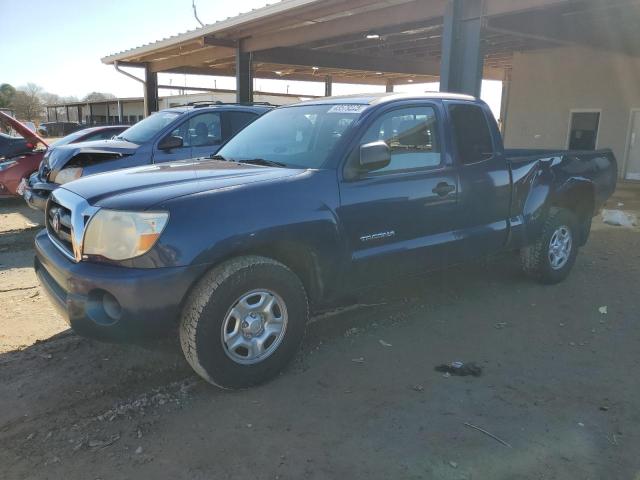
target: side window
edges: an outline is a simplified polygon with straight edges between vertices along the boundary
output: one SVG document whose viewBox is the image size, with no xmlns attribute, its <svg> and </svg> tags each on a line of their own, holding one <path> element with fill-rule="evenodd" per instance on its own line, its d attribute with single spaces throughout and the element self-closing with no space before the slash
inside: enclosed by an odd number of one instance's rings
<svg viewBox="0 0 640 480">
<path fill-rule="evenodd" d="M 190 121 L 184 121 L 176 127 L 169 135 L 179 137 L 183 139 L 183 148 L 190 148 L 190 138 L 189 131 Z"/>
<path fill-rule="evenodd" d="M 380 140 L 384 141 L 389 145 L 391 152 L 391 161 L 388 166 L 375 172 L 376 173 L 423 168 L 432 168 L 440 165 L 442 160 L 435 110 L 431 107 L 411 107 L 391 111 L 379 117 L 364 135 L 360 143 L 361 145 Z"/>
<path fill-rule="evenodd" d="M 230 138 L 245 127 L 247 125 L 252 122 L 257 118 L 256 114 L 249 112 L 233 111 L 229 111 L 224 114 L 228 117 L 229 127 L 229 134 L 228 138 Z"/>
<path fill-rule="evenodd" d="M 183 123 L 174 130 L 171 135 L 183 138 L 183 147 L 196 147 L 218 145 L 222 142 L 222 137 L 220 115 L 218 112 L 208 112 L 193 116 L 191 119 Z"/>
<path fill-rule="evenodd" d="M 450 104 L 449 109 L 455 145 L 460 159 L 462 163 L 467 164 L 475 163 L 490 158 L 493 154 L 493 149 L 492 140 L 488 125 L 487 120 L 482 109 L 476 105 L 462 104 Z"/>
</svg>

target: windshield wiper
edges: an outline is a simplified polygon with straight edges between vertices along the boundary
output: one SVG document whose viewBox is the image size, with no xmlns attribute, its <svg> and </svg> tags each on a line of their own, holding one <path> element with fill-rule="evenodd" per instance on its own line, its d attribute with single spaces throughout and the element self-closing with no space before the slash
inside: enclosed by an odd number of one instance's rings
<svg viewBox="0 0 640 480">
<path fill-rule="evenodd" d="M 287 165 L 283 163 L 275 161 L 263 159 L 264 158 L 255 158 L 253 159 L 248 159 L 238 160 L 237 163 L 250 164 L 261 165 L 268 166 L 286 168 Z"/>
<path fill-rule="evenodd" d="M 230 161 L 230 160 L 226 158 L 221 155 L 215 154 L 209 156 L 209 159 L 225 161 Z"/>
<path fill-rule="evenodd" d="M 129 142 L 129 140 L 123 136 L 119 135 L 120 136 L 116 136 L 113 138 L 123 140 Z"/>
</svg>

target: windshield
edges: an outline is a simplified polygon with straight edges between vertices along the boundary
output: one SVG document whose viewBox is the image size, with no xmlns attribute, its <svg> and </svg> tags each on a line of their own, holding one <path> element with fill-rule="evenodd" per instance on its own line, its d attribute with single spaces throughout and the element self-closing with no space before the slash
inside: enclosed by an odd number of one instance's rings
<svg viewBox="0 0 640 480">
<path fill-rule="evenodd" d="M 333 148 L 366 107 L 366 105 L 304 105 L 280 108 L 266 114 L 242 130 L 217 153 L 228 160 L 241 161 L 260 159 L 283 164 L 288 167 L 299 168 L 317 168 L 322 166 Z"/>
<path fill-rule="evenodd" d="M 181 114 L 178 112 L 163 111 L 155 113 L 135 124 L 123 132 L 117 137 L 137 144 L 141 144 L 149 140 L 162 130 Z"/>
</svg>

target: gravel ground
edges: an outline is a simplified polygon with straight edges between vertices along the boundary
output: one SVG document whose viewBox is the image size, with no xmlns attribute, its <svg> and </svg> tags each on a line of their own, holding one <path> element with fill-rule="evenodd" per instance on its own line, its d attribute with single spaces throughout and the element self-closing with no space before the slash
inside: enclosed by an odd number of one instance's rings
<svg viewBox="0 0 640 480">
<path fill-rule="evenodd" d="M 390 479 L 640 479 L 640 463 L 638 459 L 640 404 L 636 374 L 640 365 L 640 332 L 637 327 L 640 308 L 640 229 L 608 226 L 596 219 L 589 244 L 581 251 L 571 277 L 559 286 L 541 286 L 521 276 L 515 257 L 509 256 L 404 281 L 362 295 L 359 305 L 317 317 L 310 325 L 305 343 L 294 363 L 275 381 L 255 389 L 227 393 L 203 383 L 192 373 L 172 339 L 144 347 L 97 343 L 75 336 L 66 326 L 37 288 L 32 269 L 31 243 L 40 217 L 17 201 L 0 200 L 0 363 L 0 461 L 2 478 L 123 479 L 127 478 Z M 449 377 L 433 370 L 436 365 L 453 361 L 474 361 L 484 369 L 481 377 Z M 640 189 L 623 185 L 608 206 L 640 213 Z"/>
</svg>

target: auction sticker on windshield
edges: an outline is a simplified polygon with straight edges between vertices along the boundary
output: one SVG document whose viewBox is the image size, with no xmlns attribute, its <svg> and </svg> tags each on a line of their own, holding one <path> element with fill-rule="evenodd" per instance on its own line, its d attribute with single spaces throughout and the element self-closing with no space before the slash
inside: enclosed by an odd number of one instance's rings
<svg viewBox="0 0 640 480">
<path fill-rule="evenodd" d="M 363 112 L 367 107 L 367 105 L 353 104 L 342 104 L 338 105 L 335 105 L 329 109 L 327 113 L 353 113 L 357 114 Z"/>
</svg>

